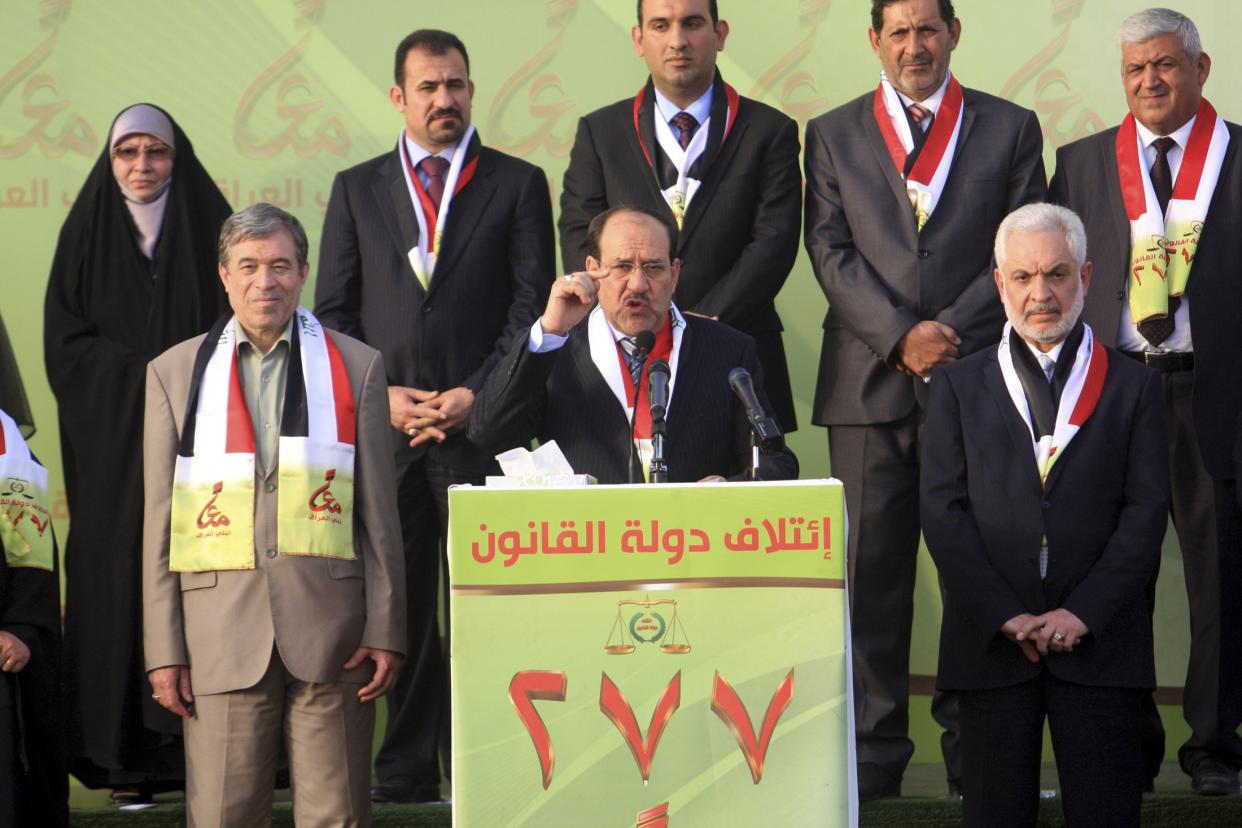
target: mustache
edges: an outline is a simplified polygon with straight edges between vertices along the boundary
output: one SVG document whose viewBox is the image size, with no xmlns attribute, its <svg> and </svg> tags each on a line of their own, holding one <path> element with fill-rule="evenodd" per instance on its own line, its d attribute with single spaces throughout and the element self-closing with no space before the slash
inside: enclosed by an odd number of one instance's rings
<svg viewBox="0 0 1242 828">
<path fill-rule="evenodd" d="M 429 113 L 427 120 L 429 121 L 444 117 L 453 117 L 461 120 L 462 116 L 460 110 L 455 107 L 449 108 L 436 109 Z"/>
<path fill-rule="evenodd" d="M 1055 303 L 1045 303 L 1029 306 L 1024 313 L 1024 318 L 1028 318 L 1032 315 L 1039 313 L 1062 313 L 1061 305 Z"/>
</svg>

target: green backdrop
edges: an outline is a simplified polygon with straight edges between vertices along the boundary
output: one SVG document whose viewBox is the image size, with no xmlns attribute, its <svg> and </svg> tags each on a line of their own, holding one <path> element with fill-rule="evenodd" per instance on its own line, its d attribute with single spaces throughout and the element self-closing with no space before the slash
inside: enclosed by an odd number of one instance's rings
<svg viewBox="0 0 1242 828">
<path fill-rule="evenodd" d="M 646 73 L 628 38 L 635 10 L 633 0 L 460 0 L 454 4 L 387 0 L 236 0 L 139 2 L 135 0 L 0 0 L 0 279 L 3 317 L 14 340 L 39 428 L 32 445 L 52 470 L 53 501 L 64 536 L 65 519 L 54 403 L 42 365 L 42 300 L 58 230 L 118 111 L 134 101 L 155 101 L 174 115 L 235 208 L 264 199 L 284 204 L 305 222 L 312 242 L 312 278 L 323 208 L 334 172 L 390 149 L 403 122 L 387 101 L 395 43 L 414 27 L 441 27 L 459 33 L 471 51 L 475 122 L 485 143 L 529 159 L 548 171 L 555 202 L 578 115 L 637 91 Z M 951 65 L 962 82 L 1036 109 L 1044 128 L 1049 173 L 1056 146 L 1119 121 L 1125 111 L 1114 30 L 1122 18 L 1148 4 L 1129 0 L 957 0 L 963 38 Z M 719 5 L 732 30 L 718 64 L 738 91 L 780 107 L 800 122 L 875 87 L 879 65 L 867 43 L 867 0 L 725 0 Z M 807 477 L 821 477 L 831 469 L 824 431 L 809 424 L 825 300 L 803 252 L 779 299 L 801 428 L 791 439 Z M 1186 603 L 1176 542 L 1167 538 L 1156 607 L 1158 679 L 1172 700 L 1184 674 L 1187 645 Z M 1208 51 L 1217 58 L 1206 92 L 1226 119 L 1242 117 L 1241 92 L 1228 81 L 1237 63 L 1218 36 L 1242 19 L 1242 6 L 1223 0 L 1184 0 L 1177 6 L 1196 20 Z M 917 677 L 935 672 L 939 604 L 934 571 L 924 553 L 920 567 L 912 668 Z M 938 752 L 930 730 L 924 730 L 915 760 L 934 760 Z M 1169 743 L 1176 747 L 1180 719 L 1175 715 Z M 925 720 L 926 699 L 914 703 L 917 718 Z"/>
</svg>

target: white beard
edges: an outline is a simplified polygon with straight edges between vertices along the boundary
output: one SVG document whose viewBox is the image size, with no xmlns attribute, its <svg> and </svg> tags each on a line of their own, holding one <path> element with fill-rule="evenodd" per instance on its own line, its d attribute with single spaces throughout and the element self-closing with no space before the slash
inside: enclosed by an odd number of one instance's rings
<svg viewBox="0 0 1242 828">
<path fill-rule="evenodd" d="M 1063 312 L 1060 320 L 1054 327 L 1035 330 L 1027 325 L 1025 313 L 1013 311 L 1006 297 L 1003 300 L 1006 315 L 1013 328 L 1024 340 L 1046 344 L 1054 344 L 1066 338 L 1080 317 L 1084 306 L 1085 294 L 1080 285 L 1067 312 Z M 1037 310 L 1045 311 L 1051 309 L 1052 305 L 1040 305 Z M 1055 310 L 1061 310 L 1058 305 Z"/>
</svg>

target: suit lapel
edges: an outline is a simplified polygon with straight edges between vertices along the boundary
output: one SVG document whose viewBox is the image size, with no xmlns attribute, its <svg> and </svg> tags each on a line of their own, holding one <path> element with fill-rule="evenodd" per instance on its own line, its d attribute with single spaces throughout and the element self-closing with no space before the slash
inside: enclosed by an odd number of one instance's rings
<svg viewBox="0 0 1242 828">
<path fill-rule="evenodd" d="M 1101 166 L 1108 195 L 1109 206 L 1112 219 L 1110 223 L 1115 233 L 1114 243 L 1122 254 L 1121 258 L 1127 265 L 1124 272 L 1128 275 L 1130 256 L 1130 225 L 1121 190 L 1116 151 L 1115 130 L 1111 140 L 1101 142 Z"/>
<path fill-rule="evenodd" d="M 674 216 L 661 191 L 655 167 L 657 140 L 655 135 L 654 120 L 656 110 L 654 87 L 652 82 L 649 78 L 637 113 L 637 130 L 633 120 L 632 109 L 627 113 L 628 119 L 625 130 L 635 157 L 636 169 L 643 169 L 649 197 L 653 206 L 666 215 L 669 220 L 673 220 Z"/>
<path fill-rule="evenodd" d="M 901 214 L 907 216 L 909 228 L 913 232 L 917 232 L 916 219 L 905 185 L 900 173 L 895 167 L 889 154 L 884 138 L 876 121 L 872 107 L 873 97 L 867 96 L 861 109 L 861 124 L 862 130 L 875 156 L 877 163 L 889 185 L 893 195 L 897 199 Z"/>
<path fill-rule="evenodd" d="M 945 193 L 954 186 L 959 170 L 966 168 L 962 161 L 963 155 L 976 118 L 972 100 L 965 90 L 963 90 L 962 117 L 957 143 L 953 149 L 953 156 L 944 187 Z M 935 221 L 939 206 L 928 219 L 928 225 Z M 940 199 L 942 205 L 945 201 L 943 192 Z M 928 229 L 925 224 L 924 233 Z"/>
<path fill-rule="evenodd" d="M 402 261 L 409 270 L 407 275 L 418 285 L 418 280 L 409 264 L 408 251 L 416 247 L 419 240 L 419 229 L 402 167 L 399 150 L 394 152 L 378 170 L 372 188 L 386 227 Z"/>
<path fill-rule="evenodd" d="M 490 204 L 496 189 L 490 157 L 481 153 L 475 175 L 460 191 L 453 201 L 437 258 L 436 268 L 431 280 L 430 292 L 435 293 L 438 284 L 452 272 L 453 266 L 468 246 L 473 235 L 474 229 Z"/>
<path fill-rule="evenodd" d="M 578 387 L 582 389 L 582 399 L 598 410 L 599 421 L 591 416 L 583 416 L 583 423 L 592 423 L 588 428 L 604 435 L 616 435 L 607 442 L 613 447 L 608 457 L 600 459 L 616 462 L 619 478 L 624 481 L 628 476 L 630 425 L 623 408 L 592 358 L 590 340 L 584 329 L 581 336 L 570 336 L 567 345 L 572 361 Z M 637 478 L 641 483 L 641 474 Z"/>
<path fill-rule="evenodd" d="M 686 211 L 681 232 L 679 236 L 679 252 L 685 250 L 689 239 L 706 211 L 724 173 L 731 163 L 743 141 L 748 124 L 741 122 L 741 116 L 739 112 L 738 121 L 726 139 L 726 144 L 720 148 L 720 152 L 711 162 L 707 172 Z M 724 128 L 725 113 L 722 108 L 717 125 L 715 112 L 712 118 L 712 130 Z"/>
<path fill-rule="evenodd" d="M 998 410 L 998 414 L 1007 431 L 1019 465 L 1027 470 L 1023 473 L 1036 488 L 1041 488 L 1039 471 L 1036 463 L 1029 429 L 1015 408 L 1006 386 L 999 363 L 998 350 L 995 346 L 990 346 L 984 373 L 984 382 Z"/>
<path fill-rule="evenodd" d="M 1237 216 L 1236 199 L 1239 191 L 1235 169 L 1237 161 L 1239 134 L 1230 127 L 1229 132 L 1230 138 L 1221 167 L 1218 182 L 1209 205 L 1204 225 L 1204 233 L 1213 244 L 1212 239 L 1219 232 L 1228 232 L 1225 228 L 1226 224 L 1222 217 Z M 1233 286 L 1221 283 L 1221 290 L 1232 290 Z M 1213 271 L 1223 276 L 1230 270 L 1226 268 L 1222 273 L 1219 268 Z M 1193 272 L 1188 286 L 1195 283 Z M 1201 237 L 1199 250 L 1204 246 Z"/>
<path fill-rule="evenodd" d="M 962 168 L 961 159 L 976 118 L 972 99 L 968 90 L 963 89 L 962 116 L 957 142 L 953 149 L 953 155 L 949 171 L 945 181 L 944 190 L 945 194 L 954 186 L 957 171 Z M 936 221 L 936 216 L 940 209 L 939 204 L 929 217 L 927 223 L 923 229 L 924 233 L 928 232 L 928 228 Z M 944 205 L 945 199 L 943 192 L 939 203 Z"/>
</svg>

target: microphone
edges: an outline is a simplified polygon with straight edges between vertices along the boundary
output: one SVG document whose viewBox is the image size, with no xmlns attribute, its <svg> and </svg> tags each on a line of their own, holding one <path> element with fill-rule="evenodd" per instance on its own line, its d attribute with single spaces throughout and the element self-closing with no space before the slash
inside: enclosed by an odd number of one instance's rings
<svg viewBox="0 0 1242 828">
<path fill-rule="evenodd" d="M 664 420 L 668 402 L 668 387 L 671 375 L 671 371 L 667 362 L 662 359 L 656 359 L 648 366 L 649 398 L 652 423 Z"/>
<path fill-rule="evenodd" d="M 654 346 L 655 342 L 655 335 L 649 330 L 644 330 L 633 336 L 634 348 L 631 355 L 634 360 L 640 363 L 644 362 Z"/>
<path fill-rule="evenodd" d="M 730 386 L 745 407 L 752 429 L 755 445 L 765 453 L 777 453 L 783 448 L 783 434 L 773 419 L 766 414 L 755 391 L 751 375 L 745 368 L 737 367 L 730 372 L 728 379 Z"/>
</svg>

